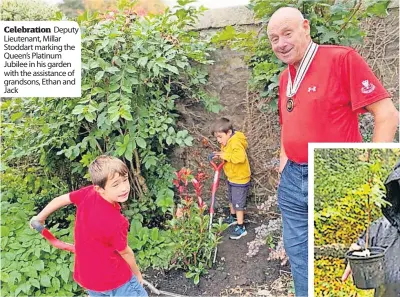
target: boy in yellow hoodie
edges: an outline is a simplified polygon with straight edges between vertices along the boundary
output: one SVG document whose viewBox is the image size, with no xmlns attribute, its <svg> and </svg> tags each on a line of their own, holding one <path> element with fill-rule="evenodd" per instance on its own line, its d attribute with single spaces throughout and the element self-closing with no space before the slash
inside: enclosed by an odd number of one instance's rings
<svg viewBox="0 0 400 297">
<path fill-rule="evenodd" d="M 237 225 L 230 236 L 230 239 L 238 239 L 246 235 L 247 233 L 244 223 L 244 212 L 246 208 L 246 199 L 250 184 L 250 176 L 251 174 L 250 167 L 246 151 L 248 144 L 245 136 L 242 132 L 234 130 L 232 124 L 229 119 L 225 118 L 217 119 L 212 126 L 212 134 L 216 137 L 218 142 L 221 146 L 221 152 L 213 152 L 214 158 L 220 157 L 225 163 L 223 168 L 228 181 L 228 196 L 230 204 L 230 215 L 225 221 L 230 225 Z"/>
</svg>

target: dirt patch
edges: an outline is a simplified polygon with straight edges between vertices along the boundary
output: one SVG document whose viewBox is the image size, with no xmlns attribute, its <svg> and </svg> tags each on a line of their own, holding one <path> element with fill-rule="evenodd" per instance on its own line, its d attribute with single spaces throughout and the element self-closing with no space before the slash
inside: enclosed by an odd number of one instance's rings
<svg viewBox="0 0 400 297">
<path fill-rule="evenodd" d="M 145 278 L 159 289 L 166 291 L 188 296 L 250 296 L 254 295 L 265 296 L 291 296 L 291 282 L 290 269 L 288 265 L 281 266 L 280 260 L 267 260 L 270 252 L 268 245 L 263 245 L 255 256 L 251 257 L 247 256 L 248 250 L 248 243 L 254 240 L 256 236 L 255 229 L 263 224 L 268 224 L 269 219 L 275 219 L 276 217 L 249 211 L 246 218 L 247 222 L 246 226 L 248 233 L 246 236 L 238 240 L 229 240 L 229 234 L 233 227 L 231 227 L 225 231 L 223 241 L 218 248 L 217 259 L 213 268 L 209 270 L 207 275 L 202 276 L 198 285 L 194 285 L 192 280 L 185 277 L 185 272 L 181 270 L 176 270 L 165 272 L 156 271 L 149 269 L 145 272 Z M 217 217 L 222 215 L 224 211 L 220 208 L 218 211 Z M 256 209 L 255 207 L 250 205 L 249 209 Z"/>
</svg>

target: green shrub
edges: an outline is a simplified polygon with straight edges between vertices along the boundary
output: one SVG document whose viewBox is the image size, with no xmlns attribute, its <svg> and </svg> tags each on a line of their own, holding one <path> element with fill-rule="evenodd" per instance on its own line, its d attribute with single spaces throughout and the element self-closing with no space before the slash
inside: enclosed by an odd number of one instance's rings
<svg viewBox="0 0 400 297">
<path fill-rule="evenodd" d="M 39 0 L 2 0 L 0 3 L 0 11 L 1 15 L 0 20 L 5 21 L 47 21 L 54 17 L 58 9 L 56 6 L 48 4 L 46 2 Z"/>
<path fill-rule="evenodd" d="M 157 269 L 168 269 L 170 266 L 170 262 L 175 251 L 176 244 L 173 241 L 173 235 L 171 230 L 160 230 L 157 228 L 152 228 L 144 227 L 138 222 L 132 223 L 130 232 L 128 238 L 130 247 L 134 250 L 139 267 L 144 270 L 150 267 Z"/>
<path fill-rule="evenodd" d="M 374 296 L 374 290 L 363 290 L 357 289 L 351 280 L 351 276 L 345 283 L 341 281 L 341 277 L 344 271 L 346 266 L 343 259 L 338 259 L 326 258 L 322 258 L 314 261 L 314 287 L 315 285 L 314 294 L 315 297 L 347 297 L 351 296 L 364 297 L 370 297 Z"/>
<path fill-rule="evenodd" d="M 205 207 L 200 208 L 192 199 L 182 201 L 183 207 L 183 216 L 179 218 L 176 217 L 169 222 L 172 229 L 173 240 L 176 244 L 175 253 L 172 260 L 172 267 L 182 268 L 187 271 L 186 278 L 193 278 L 195 285 L 199 282 L 201 275 L 207 273 L 207 269 L 211 267 L 215 251 L 222 238 L 221 233 L 229 226 L 223 223 L 221 218 L 218 223 L 213 223 L 210 233 L 209 230 L 209 215 L 205 213 Z"/>
<path fill-rule="evenodd" d="M 358 237 L 368 228 L 368 201 L 371 209 L 371 221 L 382 216 L 380 206 L 384 203 L 382 199 L 385 193 L 384 182 L 390 172 L 400 157 L 400 149 L 316 149 L 314 159 L 314 192 L 315 196 L 314 223 L 314 245 L 343 244 L 348 246 L 357 241 Z M 315 296 L 373 296 L 372 291 L 357 290 L 349 279 L 345 284 L 340 280 L 345 268 L 344 261 L 332 258 L 323 258 L 315 261 Z"/>
<path fill-rule="evenodd" d="M 3 296 L 74 296 L 83 293 L 82 289 L 72 280 L 73 258 L 72 254 L 64 251 L 58 250 L 52 247 L 35 231 L 29 228 L 28 223 L 31 217 L 35 214 L 32 201 L 23 201 L 20 197 L 16 203 L 10 203 L 6 201 L 1 201 L 1 262 L 2 262 L 0 282 Z M 56 232 L 57 224 L 51 231 L 62 240 L 68 242 L 72 242 L 71 231 L 73 227 Z"/>
<path fill-rule="evenodd" d="M 221 110 L 216 98 L 207 95 L 204 90 L 207 83 L 207 65 L 212 63 L 209 57 L 213 49 L 208 39 L 196 32 L 187 30 L 199 16 L 201 10 L 178 8 L 174 13 L 170 12 L 152 17 L 138 18 L 125 7 L 120 11 L 101 15 L 85 13 L 78 18 L 82 34 L 82 97 L 63 100 L 56 98 L 16 98 L 1 105 L 3 132 L 3 160 L 9 164 L 27 159 L 36 161 L 48 171 L 68 183 L 70 191 L 82 185 L 82 178 L 87 178 L 87 167 L 94 158 L 102 153 L 120 157 L 129 167 L 133 199 L 155 200 L 158 209 L 153 213 L 156 217 L 170 210 L 173 205 L 172 179 L 174 170 L 168 157 L 170 150 L 177 146 L 192 146 L 193 137 L 185 130 L 179 129 L 177 125 L 178 113 L 176 107 L 177 102 L 198 102 L 211 111 Z"/>
</svg>

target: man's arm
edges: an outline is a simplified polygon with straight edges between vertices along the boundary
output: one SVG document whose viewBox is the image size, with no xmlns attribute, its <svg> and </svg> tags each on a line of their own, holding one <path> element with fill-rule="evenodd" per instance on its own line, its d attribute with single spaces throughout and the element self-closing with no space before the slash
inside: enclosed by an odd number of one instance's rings
<svg viewBox="0 0 400 297">
<path fill-rule="evenodd" d="M 374 129 L 372 141 L 375 142 L 393 142 L 394 137 L 399 124 L 399 114 L 390 98 L 387 98 L 366 106 L 366 109 L 373 114 L 374 118 Z"/>
<path fill-rule="evenodd" d="M 343 283 L 344 282 L 345 282 L 350 274 L 351 272 L 350 264 L 348 263 L 344 272 L 341 279 Z M 349 251 L 357 251 L 362 249 L 362 247 L 354 243 L 350 245 Z"/>
<path fill-rule="evenodd" d="M 118 251 L 122 258 L 126 261 L 137 278 L 139 282 L 139 283 L 143 285 L 143 278 L 139 269 L 136 263 L 135 257 L 133 252 L 131 248 L 128 245 L 124 250 L 120 251 Z"/>
<path fill-rule="evenodd" d="M 69 193 L 68 193 L 55 198 L 36 216 L 31 219 L 36 219 L 40 221 L 43 225 L 47 217 L 55 211 L 63 207 L 72 203 L 70 199 Z"/>
</svg>

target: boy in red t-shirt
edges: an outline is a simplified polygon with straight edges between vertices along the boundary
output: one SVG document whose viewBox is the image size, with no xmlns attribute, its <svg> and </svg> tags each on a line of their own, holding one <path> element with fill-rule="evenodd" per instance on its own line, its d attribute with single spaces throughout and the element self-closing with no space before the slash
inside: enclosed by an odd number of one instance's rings
<svg viewBox="0 0 400 297">
<path fill-rule="evenodd" d="M 127 237 L 129 225 L 128 221 L 121 213 L 119 203 L 124 202 L 128 199 L 130 188 L 128 177 L 128 168 L 122 161 L 114 157 L 102 155 L 96 158 L 89 166 L 89 172 L 93 185 L 85 187 L 70 193 L 54 198 L 34 219 L 38 220 L 43 224 L 47 217 L 56 210 L 72 203 L 76 204 L 77 210 L 74 233 L 75 251 L 74 280 L 87 290 L 90 296 L 148 296 L 142 285 L 143 279 L 135 260 L 133 251 L 127 244 Z"/>
</svg>

